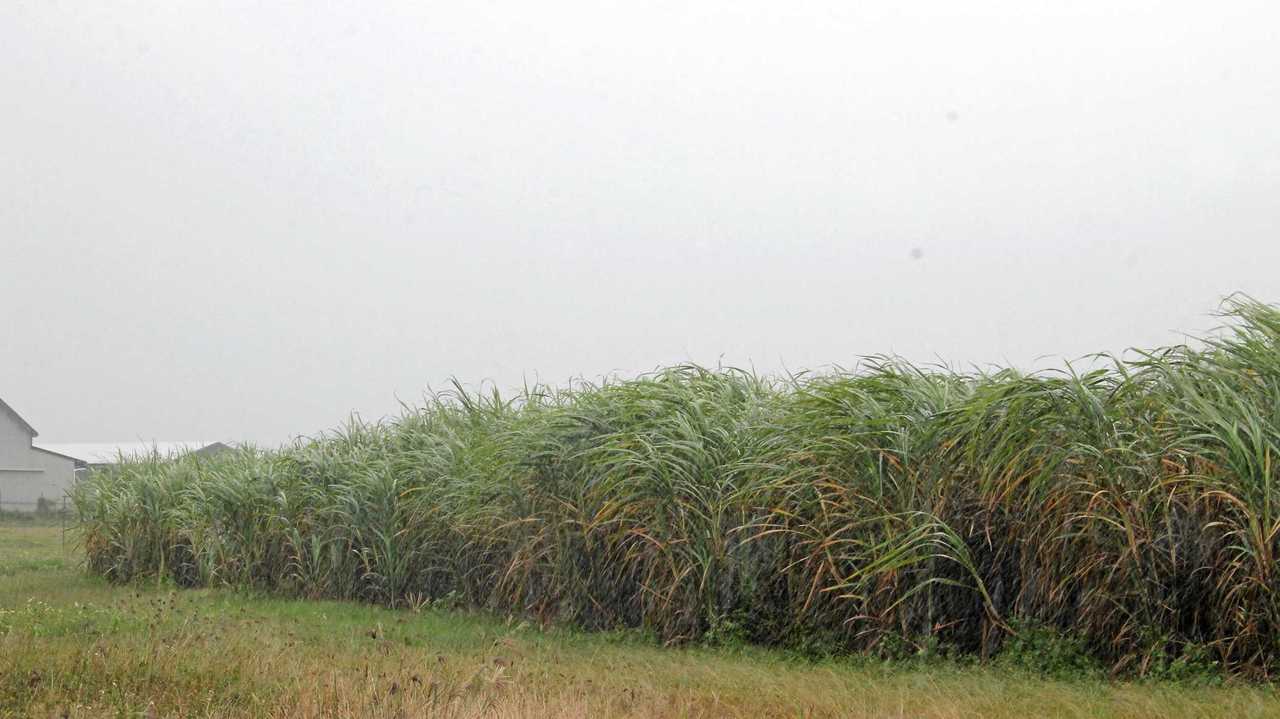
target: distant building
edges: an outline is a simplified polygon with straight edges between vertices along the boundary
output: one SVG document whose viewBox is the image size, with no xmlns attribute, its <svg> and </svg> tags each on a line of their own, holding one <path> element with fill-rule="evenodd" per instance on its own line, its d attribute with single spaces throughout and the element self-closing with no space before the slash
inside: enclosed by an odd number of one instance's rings
<svg viewBox="0 0 1280 719">
<path fill-rule="evenodd" d="M 31 512 L 39 508 L 42 500 L 57 508 L 80 473 L 118 464 L 121 459 L 169 458 L 188 453 L 204 456 L 213 456 L 233 449 L 225 443 L 214 441 L 145 441 L 102 443 L 34 443 L 37 431 L 5 402 L 0 399 L 0 510 Z"/>
<path fill-rule="evenodd" d="M 73 457 L 51 449 L 34 446 L 33 440 L 39 433 L 4 401 L 0 399 L 0 510 L 35 511 L 43 500 L 59 507 L 63 498 L 74 482 L 77 470 L 85 465 Z"/>
<path fill-rule="evenodd" d="M 201 456 L 212 456 L 232 450 L 229 445 L 215 441 L 154 441 L 146 441 L 99 443 L 41 443 L 40 448 L 63 456 L 74 457 L 90 470 L 117 465 L 123 459 L 128 460 L 146 459 L 151 457 L 170 458 L 189 453 Z"/>
</svg>

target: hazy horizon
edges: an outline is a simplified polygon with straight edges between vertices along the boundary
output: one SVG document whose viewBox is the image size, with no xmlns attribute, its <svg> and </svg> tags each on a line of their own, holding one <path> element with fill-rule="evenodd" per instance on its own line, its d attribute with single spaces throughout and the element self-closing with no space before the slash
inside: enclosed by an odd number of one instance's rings
<svg viewBox="0 0 1280 719">
<path fill-rule="evenodd" d="M 0 395 L 50 442 L 203 438 L 271 444 L 337 426 L 352 412 L 375 420 L 454 378 L 508 389 L 687 362 L 753 367 L 761 373 L 853 365 L 860 356 L 891 352 L 919 362 L 1045 366 L 1093 352 L 1173 344 L 1220 324 L 1211 314 L 1231 291 L 1280 302 L 1280 7 L 1272 3 L 1098 2 L 642 3 L 381 3 L 375 12 L 329 5 L 138 2 L 113 8 L 19 0 L 0 25 L 6 161 L 0 168 L 0 318 L 8 351 L 0 354 Z"/>
</svg>

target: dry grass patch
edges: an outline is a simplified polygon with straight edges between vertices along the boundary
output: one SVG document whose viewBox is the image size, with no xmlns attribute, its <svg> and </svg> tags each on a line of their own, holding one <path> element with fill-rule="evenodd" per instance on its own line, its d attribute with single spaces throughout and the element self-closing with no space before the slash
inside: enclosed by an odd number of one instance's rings
<svg viewBox="0 0 1280 719">
<path fill-rule="evenodd" d="M 155 583 L 117 587 L 58 563 L 18 570 L 0 586 L 0 717 L 257 717 L 302 718 L 515 717 L 846 717 L 1005 718 L 1033 716 L 1076 718 L 1280 717 L 1280 703 L 1271 687 L 1245 684 L 1210 687 L 1177 684 L 1047 680 L 1003 670 L 946 665 L 924 668 L 795 661 L 766 650 L 670 649 L 642 641 L 536 627 L 461 612 L 390 610 L 348 602 L 289 600 L 217 590 L 180 591 Z M 56 530 L 16 531 L 0 527 L 0 556 L 20 545 L 29 559 L 61 559 Z"/>
</svg>

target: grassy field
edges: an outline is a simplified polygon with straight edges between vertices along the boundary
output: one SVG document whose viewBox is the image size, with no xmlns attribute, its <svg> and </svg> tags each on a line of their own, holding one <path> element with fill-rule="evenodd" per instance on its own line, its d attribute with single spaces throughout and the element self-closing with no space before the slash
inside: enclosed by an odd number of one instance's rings
<svg viewBox="0 0 1280 719">
<path fill-rule="evenodd" d="M 1271 686 L 1228 682 L 1217 686 L 1167 682 L 1111 682 L 1100 678 L 1048 679 L 1009 667 L 932 663 L 887 665 L 861 660 L 805 661 L 764 649 L 665 648 L 644 638 L 536 627 L 438 607 L 392 610 L 356 603 L 283 599 L 218 589 L 177 590 L 152 581 L 116 587 L 79 569 L 79 555 L 62 548 L 58 527 L 0 526 L 0 717 L 409 717 L 744 716 L 877 717 L 1280 717 L 1280 697 Z"/>
</svg>

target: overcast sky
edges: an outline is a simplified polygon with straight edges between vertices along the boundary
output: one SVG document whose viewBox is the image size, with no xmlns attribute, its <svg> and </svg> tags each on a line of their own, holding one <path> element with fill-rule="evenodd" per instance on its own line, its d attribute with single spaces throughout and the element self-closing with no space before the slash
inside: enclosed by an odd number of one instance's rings
<svg viewBox="0 0 1280 719">
<path fill-rule="evenodd" d="M 1217 322 L 1208 314 L 1233 290 L 1280 302 L 1280 4 L 1273 2 L 873 1 L 466 2 L 286 3 L 8 0 L 0 12 L 0 394 L 50 441 L 207 438 L 272 443 L 337 425 L 353 410 L 374 419 L 454 377 L 506 386 L 641 371 L 688 360 L 779 370 L 854 364 L 862 354 L 896 352 L 914 360 L 1041 365 L 1045 358 L 1176 342 Z"/>
</svg>

